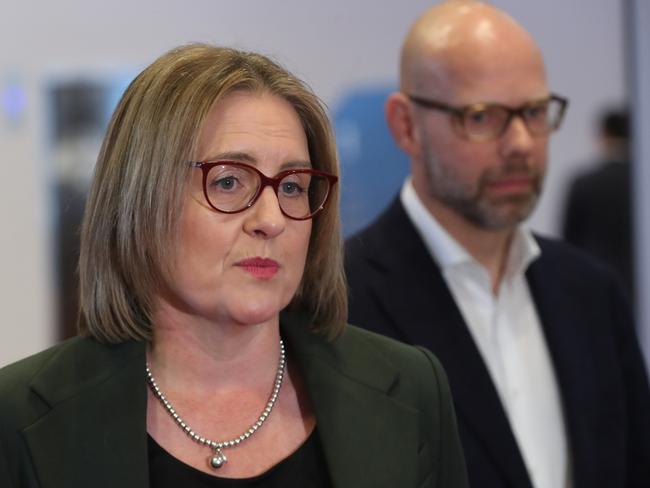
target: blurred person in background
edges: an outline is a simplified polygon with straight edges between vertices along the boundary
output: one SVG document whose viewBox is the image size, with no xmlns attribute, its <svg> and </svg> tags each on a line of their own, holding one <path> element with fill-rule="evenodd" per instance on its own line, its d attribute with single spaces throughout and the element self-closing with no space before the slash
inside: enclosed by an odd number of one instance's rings
<svg viewBox="0 0 650 488">
<path fill-rule="evenodd" d="M 534 40 L 514 19 L 490 5 L 469 1 L 450 1 L 436 5 L 418 19 L 408 33 L 401 51 L 400 89 L 386 101 L 386 119 L 397 144 L 409 155 L 411 174 L 396 199 L 377 220 L 346 243 L 346 270 L 350 288 L 350 322 L 401 340 L 430 348 L 440 359 L 449 376 L 471 486 L 495 488 L 580 488 L 647 487 L 650 479 L 650 392 L 626 296 L 611 272 L 565 244 L 533 234 L 523 223 L 533 210 L 542 189 L 550 134 L 559 127 L 567 101 L 548 88 L 542 55 Z"/>
<path fill-rule="evenodd" d="M 599 123 L 599 135 L 600 159 L 595 166 L 577 176 L 571 183 L 569 188 L 563 226 L 563 235 L 567 241 L 611 266 L 619 274 L 632 297 L 634 297 L 634 264 L 632 241 L 632 203 L 629 156 L 629 113 L 625 110 L 615 109 L 604 112 Z"/>
<path fill-rule="evenodd" d="M 81 336 L 0 370 L 0 486 L 5 487 L 263 487 L 468 487 L 449 391 L 443 370 L 431 353 L 346 325 L 347 308 L 340 242 L 337 182 L 339 169 L 330 125 L 319 100 L 293 75 L 261 55 L 205 45 L 192 45 L 172 50 L 149 66 L 131 83 L 114 113 L 100 153 L 85 212 L 80 254 Z"/>
</svg>

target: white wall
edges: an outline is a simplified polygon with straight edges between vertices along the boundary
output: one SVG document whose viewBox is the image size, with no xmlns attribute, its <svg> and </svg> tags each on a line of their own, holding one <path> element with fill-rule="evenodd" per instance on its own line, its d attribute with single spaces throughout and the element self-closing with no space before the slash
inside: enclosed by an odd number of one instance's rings
<svg viewBox="0 0 650 488">
<path fill-rule="evenodd" d="M 10 81 L 17 81 L 26 89 L 27 107 L 24 117 L 13 121 L 0 112 L 0 158 L 2 170 L 0 190 L 0 366 L 43 347 L 53 341 L 53 300 L 50 243 L 51 218 L 47 196 L 48 170 L 43 147 L 46 127 L 43 90 L 47 78 L 67 73 L 106 73 L 141 68 L 170 47 L 192 41 L 204 41 L 257 50 L 270 55 L 308 82 L 333 109 L 344 88 L 360 83 L 396 81 L 399 44 L 410 23 L 433 2 L 421 0 L 332 0 L 328 2 L 248 0 L 244 2 L 218 2 L 214 0 L 172 1 L 113 0 L 109 2 L 70 0 L 46 2 L 3 0 L 0 24 L 0 89 Z M 555 138 L 551 150 L 552 166 L 545 195 L 533 219 L 533 225 L 544 232 L 555 232 L 567 176 L 592 155 L 592 119 L 603 103 L 622 100 L 624 93 L 620 0 L 500 0 L 493 2 L 518 18 L 539 41 L 548 63 L 551 87 L 572 100 L 565 126 Z"/>
</svg>

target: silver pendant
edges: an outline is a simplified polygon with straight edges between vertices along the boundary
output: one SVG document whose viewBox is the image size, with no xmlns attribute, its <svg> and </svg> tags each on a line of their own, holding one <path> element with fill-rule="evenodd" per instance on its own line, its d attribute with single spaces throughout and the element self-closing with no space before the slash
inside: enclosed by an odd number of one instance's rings
<svg viewBox="0 0 650 488">
<path fill-rule="evenodd" d="M 211 467 L 216 470 L 223 466 L 227 461 L 227 460 L 226 456 L 222 453 L 220 449 L 216 449 L 215 454 L 209 458 L 208 462 L 209 462 L 210 467 Z"/>
</svg>

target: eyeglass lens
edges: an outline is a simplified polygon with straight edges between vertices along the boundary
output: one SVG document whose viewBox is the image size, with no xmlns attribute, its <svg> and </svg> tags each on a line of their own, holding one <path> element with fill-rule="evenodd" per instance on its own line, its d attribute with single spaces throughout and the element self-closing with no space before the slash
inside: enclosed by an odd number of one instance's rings
<svg viewBox="0 0 650 488">
<path fill-rule="evenodd" d="M 209 170 L 205 185 L 206 194 L 211 205 L 218 210 L 225 212 L 235 212 L 240 211 L 248 207 L 259 191 L 262 183 L 260 175 L 252 169 L 244 166 L 226 165 L 216 165 Z M 298 219 L 306 218 L 315 212 L 324 204 L 329 192 L 329 182 L 326 177 L 314 174 L 307 170 L 300 170 L 288 174 L 281 179 L 277 188 L 277 196 L 280 207 L 287 216 Z"/>
<path fill-rule="evenodd" d="M 513 111 L 505 107 L 497 105 L 487 105 L 477 108 L 469 108 L 462 114 L 462 124 L 468 136 L 478 139 L 484 139 L 499 136 L 506 128 L 506 124 L 510 121 Z M 557 127 L 560 121 L 562 103 L 554 99 L 550 99 L 531 104 L 516 112 L 521 115 L 532 135 L 543 135 L 549 133 Z"/>
</svg>

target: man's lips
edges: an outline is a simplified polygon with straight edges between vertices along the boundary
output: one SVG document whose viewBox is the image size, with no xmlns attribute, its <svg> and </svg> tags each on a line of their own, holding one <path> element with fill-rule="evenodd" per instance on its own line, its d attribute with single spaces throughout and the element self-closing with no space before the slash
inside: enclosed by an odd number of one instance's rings
<svg viewBox="0 0 650 488">
<path fill-rule="evenodd" d="M 277 273 L 280 267 L 279 263 L 272 259 L 259 257 L 252 258 L 248 258 L 237 262 L 234 264 L 255 277 L 261 279 L 270 279 Z"/>
<path fill-rule="evenodd" d="M 507 177 L 489 181 L 486 186 L 492 191 L 500 192 L 513 193 L 530 192 L 534 185 L 534 179 L 530 177 L 519 176 L 517 177 Z"/>
</svg>

